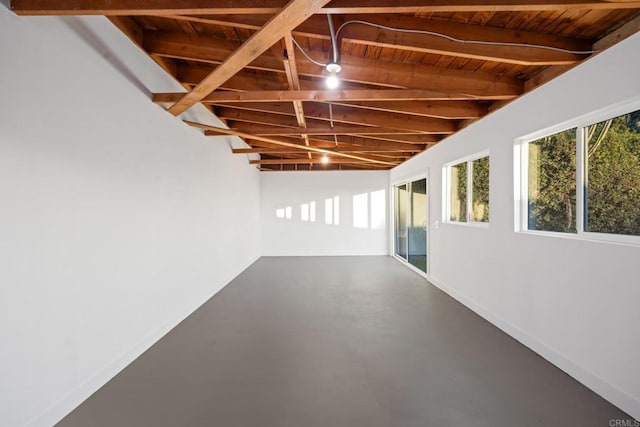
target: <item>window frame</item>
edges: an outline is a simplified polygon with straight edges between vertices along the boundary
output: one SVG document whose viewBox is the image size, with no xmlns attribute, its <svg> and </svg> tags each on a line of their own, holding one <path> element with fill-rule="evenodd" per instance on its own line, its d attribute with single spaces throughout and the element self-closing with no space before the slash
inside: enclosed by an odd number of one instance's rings
<svg viewBox="0 0 640 427">
<path fill-rule="evenodd" d="M 443 186 L 442 191 L 443 196 L 442 211 L 442 223 L 485 228 L 489 227 L 491 219 L 491 214 L 489 214 L 489 220 L 485 222 L 472 220 L 473 200 L 473 162 L 485 157 L 489 158 L 489 175 L 491 175 L 491 167 L 490 150 L 487 149 L 445 164 L 442 166 L 442 182 Z M 466 211 L 466 221 L 457 221 L 451 220 L 451 168 L 463 163 L 467 163 L 467 169 L 466 186 L 467 190 Z M 489 200 L 491 199 L 491 192 L 489 189 Z M 489 187 L 492 180 L 489 177 Z M 491 211 L 489 202 L 489 213 Z"/>
<path fill-rule="evenodd" d="M 585 231 L 585 212 L 587 192 L 587 179 L 588 165 L 585 158 L 586 141 L 584 129 L 597 123 L 640 110 L 640 95 L 624 102 L 618 103 L 523 136 L 516 139 L 514 146 L 514 230 L 519 233 L 573 239 L 640 246 L 640 236 Z M 528 229 L 528 143 L 576 127 L 576 233 L 570 233 L 554 231 L 532 230 Z"/>
</svg>

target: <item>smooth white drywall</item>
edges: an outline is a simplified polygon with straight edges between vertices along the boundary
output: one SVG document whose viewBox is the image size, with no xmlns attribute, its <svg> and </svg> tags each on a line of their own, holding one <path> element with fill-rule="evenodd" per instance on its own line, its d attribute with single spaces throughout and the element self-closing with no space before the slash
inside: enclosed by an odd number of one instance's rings
<svg viewBox="0 0 640 427">
<path fill-rule="evenodd" d="M 514 232 L 514 139 L 621 102 L 640 95 L 640 34 L 625 41 L 465 129 L 431 149 L 391 171 L 390 180 L 393 184 L 406 177 L 429 171 L 431 213 L 429 226 L 430 238 L 430 277 L 434 283 L 636 418 L 640 418 L 640 280 L 638 270 L 640 247 Z M 482 228 L 442 223 L 442 165 L 486 149 L 490 149 L 490 227 Z"/>
<path fill-rule="evenodd" d="M 263 255 L 268 256 L 381 255 L 388 255 L 387 216 L 382 228 L 355 228 L 353 220 L 353 196 L 384 190 L 387 201 L 388 171 L 313 171 L 309 172 L 265 172 L 260 175 Z M 338 226 L 325 224 L 325 199 L 339 196 L 339 209 L 340 217 Z M 316 201 L 316 222 L 302 222 L 300 205 Z M 292 219 L 277 218 L 275 210 L 288 207 L 292 207 Z"/>
<path fill-rule="evenodd" d="M 0 236 L 0 426 L 51 426 L 260 256 L 259 173 L 244 158 L 231 155 L 228 139 L 209 139 L 152 103 L 148 93 L 180 89 L 105 18 L 19 18 L 0 5 Z M 216 120 L 195 109 L 201 120 Z"/>
</svg>

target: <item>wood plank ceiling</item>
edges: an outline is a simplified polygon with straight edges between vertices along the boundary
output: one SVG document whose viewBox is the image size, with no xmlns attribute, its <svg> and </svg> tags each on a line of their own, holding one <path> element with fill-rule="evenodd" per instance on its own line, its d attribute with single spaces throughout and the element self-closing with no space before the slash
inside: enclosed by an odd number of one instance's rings
<svg viewBox="0 0 640 427">
<path fill-rule="evenodd" d="M 154 93 L 153 102 L 166 106 L 168 112 L 177 116 L 195 104 L 201 102 L 227 125 L 223 128 L 192 122 L 185 123 L 202 129 L 214 142 L 222 135 L 240 136 L 250 147 L 232 150 L 241 155 L 254 154 L 249 161 L 263 170 L 313 170 L 388 169 L 416 155 L 478 119 L 640 30 L 640 1 L 617 0 L 605 1 L 560 0 L 554 1 L 456 0 L 452 1 L 416 0 L 199 0 L 168 1 L 130 0 L 11 0 L 12 11 L 20 15 L 105 15 L 186 89 L 184 93 Z M 335 61 L 341 66 L 339 88 L 331 90 L 324 85 L 329 73 L 323 65 Z"/>
</svg>

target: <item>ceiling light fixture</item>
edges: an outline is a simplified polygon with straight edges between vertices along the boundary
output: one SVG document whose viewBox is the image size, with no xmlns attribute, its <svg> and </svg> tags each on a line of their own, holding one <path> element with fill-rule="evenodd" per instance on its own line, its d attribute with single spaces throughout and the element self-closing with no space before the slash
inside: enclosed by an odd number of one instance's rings
<svg viewBox="0 0 640 427">
<path fill-rule="evenodd" d="M 334 73 L 330 73 L 327 77 L 325 81 L 326 87 L 331 90 L 337 89 L 340 85 L 340 81 L 338 77 L 335 72 Z"/>
<path fill-rule="evenodd" d="M 325 164 L 329 163 L 329 158 L 326 154 L 324 155 L 323 155 L 321 159 L 321 163 Z"/>
<path fill-rule="evenodd" d="M 327 77 L 325 82 L 328 89 L 332 90 L 338 88 L 340 81 L 337 75 L 341 70 L 342 68 L 339 64 L 339 52 L 338 50 L 336 33 L 333 25 L 332 18 L 330 14 L 327 15 L 331 39 L 333 54 L 333 60 L 325 65 L 325 69 L 329 72 L 329 76 Z"/>
</svg>

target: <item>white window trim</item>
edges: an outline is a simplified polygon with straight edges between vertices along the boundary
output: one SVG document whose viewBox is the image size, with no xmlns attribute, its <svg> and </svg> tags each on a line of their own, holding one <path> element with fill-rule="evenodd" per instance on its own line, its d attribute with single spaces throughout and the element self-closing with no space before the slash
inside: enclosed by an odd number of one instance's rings
<svg viewBox="0 0 640 427">
<path fill-rule="evenodd" d="M 490 157 L 490 149 L 485 150 L 450 162 L 443 165 L 442 169 L 443 173 L 442 178 L 442 182 L 443 186 L 442 191 L 443 196 L 442 209 L 442 224 L 448 224 L 480 228 L 488 228 L 491 220 L 484 222 L 471 220 L 469 213 L 471 212 L 473 200 L 472 188 L 473 168 L 473 161 L 486 157 Z M 450 220 L 451 206 L 451 167 L 465 162 L 468 164 L 467 169 L 467 201 L 466 212 L 467 222 L 457 221 Z"/>
<path fill-rule="evenodd" d="M 593 242 L 640 246 L 640 236 L 606 233 L 601 233 L 584 231 L 584 216 L 585 196 L 587 180 L 587 170 L 584 155 L 585 142 L 584 137 L 584 128 L 603 121 L 640 110 L 640 95 L 626 101 L 609 106 L 547 128 L 520 137 L 515 140 L 514 151 L 514 230 L 521 233 L 552 237 L 567 238 Z M 576 127 L 576 190 L 576 223 L 577 233 L 571 233 L 535 230 L 528 230 L 528 183 L 526 178 L 528 174 L 528 151 L 526 147 L 529 142 Z"/>
</svg>

